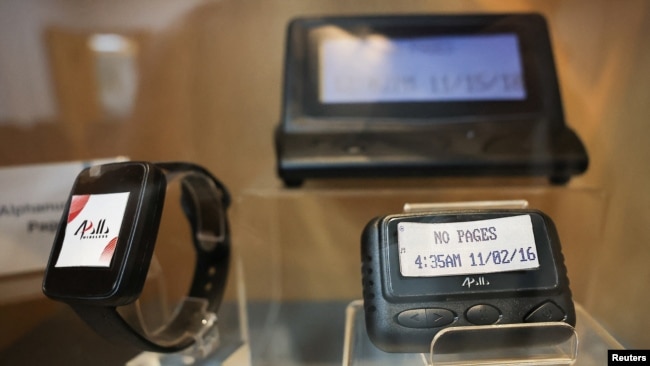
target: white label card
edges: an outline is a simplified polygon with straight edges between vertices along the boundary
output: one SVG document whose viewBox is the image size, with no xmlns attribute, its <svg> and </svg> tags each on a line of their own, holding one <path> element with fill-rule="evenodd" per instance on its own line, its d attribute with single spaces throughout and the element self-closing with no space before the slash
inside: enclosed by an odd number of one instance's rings
<svg viewBox="0 0 650 366">
<path fill-rule="evenodd" d="M 539 268 L 538 256 L 531 219 L 529 215 L 507 217 L 477 221 L 446 223 L 429 223 L 399 222 L 398 227 L 398 246 L 401 275 L 408 277 L 429 277 L 504 272 Z"/>
<path fill-rule="evenodd" d="M 43 271 L 47 265 L 54 239 L 72 186 L 79 172 L 88 166 L 126 160 L 118 157 L 109 159 L 28 165 L 5 167 L 0 167 L 0 277 L 26 274 Z M 10 298 L 17 294 L 9 284 L 16 282 L 10 279 L 0 282 L 0 298 Z M 22 288 L 26 292 L 41 295 L 42 290 L 38 287 L 28 289 Z M 8 284 L 5 292 L 3 284 Z"/>
<path fill-rule="evenodd" d="M 54 267 L 109 267 L 116 247 L 129 195 L 129 191 L 121 193 L 78 195 L 73 195 L 68 216 L 68 221 L 61 251 Z"/>
</svg>

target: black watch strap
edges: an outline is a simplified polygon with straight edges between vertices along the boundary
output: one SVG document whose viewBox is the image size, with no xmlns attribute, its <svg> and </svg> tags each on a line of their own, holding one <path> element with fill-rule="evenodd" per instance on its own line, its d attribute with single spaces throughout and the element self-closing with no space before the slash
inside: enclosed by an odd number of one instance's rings
<svg viewBox="0 0 650 366">
<path fill-rule="evenodd" d="M 76 313 L 97 332 L 114 343 L 154 352 L 176 352 L 188 347 L 194 342 L 193 338 L 187 336 L 193 326 L 202 320 L 194 318 L 208 312 L 216 313 L 222 300 L 227 278 L 230 258 L 230 236 L 226 210 L 230 203 L 230 197 L 224 185 L 202 167 L 187 163 L 158 163 L 154 165 L 163 170 L 168 180 L 180 178 L 181 190 L 181 204 L 192 230 L 194 247 L 196 251 L 196 265 L 192 283 L 187 297 L 207 300 L 207 308 L 194 308 L 192 303 L 185 304 L 175 314 L 174 318 L 160 330 L 156 331 L 155 338 L 149 338 L 122 318 L 116 307 L 79 304 L 70 304 Z"/>
</svg>

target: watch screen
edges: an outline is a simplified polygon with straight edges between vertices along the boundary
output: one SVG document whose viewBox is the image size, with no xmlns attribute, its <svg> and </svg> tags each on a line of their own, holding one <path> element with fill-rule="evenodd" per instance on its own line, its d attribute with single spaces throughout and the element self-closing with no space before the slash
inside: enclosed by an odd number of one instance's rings
<svg viewBox="0 0 650 366">
<path fill-rule="evenodd" d="M 319 99 L 322 104 L 400 102 L 489 101 L 521 101 L 527 98 L 524 82 L 523 70 L 517 35 L 513 33 L 503 33 L 479 35 L 443 35 L 403 38 L 393 38 L 380 34 L 358 37 L 341 32 L 340 36 L 326 39 L 319 45 L 320 82 Z"/>
<path fill-rule="evenodd" d="M 532 222 L 529 214 L 476 221 L 438 223 L 400 222 L 397 227 L 398 250 L 401 275 L 405 277 L 432 277 L 458 275 L 477 275 L 481 274 L 535 269 L 540 267 Z"/>
<path fill-rule="evenodd" d="M 109 267 L 116 247 L 129 196 L 129 191 L 119 193 L 72 195 L 63 242 L 55 267 Z"/>
</svg>

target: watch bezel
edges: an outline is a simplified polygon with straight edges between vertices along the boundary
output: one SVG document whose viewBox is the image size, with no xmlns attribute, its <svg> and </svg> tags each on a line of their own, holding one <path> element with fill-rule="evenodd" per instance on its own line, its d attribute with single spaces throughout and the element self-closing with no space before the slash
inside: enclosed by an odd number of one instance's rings
<svg viewBox="0 0 650 366">
<path fill-rule="evenodd" d="M 165 195 L 166 183 L 164 173 L 153 164 L 141 162 L 129 162 L 103 165 L 84 169 L 77 178 L 74 184 L 60 223 L 44 278 L 43 291 L 48 297 L 70 303 L 91 304 L 105 306 L 120 306 L 134 301 L 142 290 L 153 252 L 160 222 Z M 67 220 L 71 199 L 75 195 L 116 193 L 130 192 L 119 234 L 115 252 L 109 267 L 57 267 L 56 263 L 62 248 L 67 225 Z"/>
</svg>

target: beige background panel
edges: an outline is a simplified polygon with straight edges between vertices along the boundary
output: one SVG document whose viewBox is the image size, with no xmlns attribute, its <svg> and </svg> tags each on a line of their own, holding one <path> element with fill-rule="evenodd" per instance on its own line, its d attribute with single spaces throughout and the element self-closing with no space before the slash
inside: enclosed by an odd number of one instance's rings
<svg viewBox="0 0 650 366">
<path fill-rule="evenodd" d="M 19 118 L 0 121 L 0 165 L 10 165 L 125 155 L 142 160 L 190 160 L 204 165 L 220 177 L 239 198 L 233 207 L 234 217 L 252 221 L 232 223 L 245 261 L 249 293 L 252 298 L 304 299 L 359 298 L 358 234 L 369 216 L 399 210 L 404 200 L 425 199 L 440 201 L 495 198 L 525 198 L 552 215 L 560 231 L 575 297 L 627 346 L 650 348 L 649 282 L 650 198 L 646 190 L 650 183 L 648 128 L 650 89 L 650 43 L 650 3 L 642 0 L 494 1 L 441 1 L 229 0 L 217 2 L 196 2 L 194 7 L 181 9 L 164 27 L 130 21 L 108 26 L 105 20 L 95 29 L 91 18 L 73 27 L 74 20 L 60 16 L 56 22 L 43 24 L 42 48 L 58 50 L 48 53 L 52 90 L 58 103 L 56 117 L 26 123 Z M 539 179 L 464 179 L 309 182 L 304 193 L 282 191 L 276 177 L 272 135 L 279 117 L 285 22 L 297 15 L 384 13 L 534 11 L 544 13 L 550 25 L 567 121 L 583 138 L 592 162 L 587 173 L 572 180 L 567 189 L 549 188 Z M 93 80 L 61 78 L 75 72 L 73 62 L 85 62 L 83 58 L 72 57 L 75 34 L 109 31 L 133 34 L 145 33 L 139 68 L 140 86 L 133 115 L 119 122 L 96 118 L 91 100 L 75 106 L 66 100 L 86 100 Z M 81 1 L 100 20 L 98 8 L 112 14 L 128 14 L 121 8 L 143 9 L 143 4 L 126 0 L 102 5 Z M 19 303 L 0 308 L 0 323 L 11 322 Z M 61 7 L 78 16 L 68 0 Z M 318 257 L 318 266 L 310 266 L 306 259 Z M 367 191 L 358 196 L 360 183 Z M 394 195 L 383 190 L 398 189 Z M 270 243 L 264 237 L 279 239 Z M 293 225 L 286 217 L 295 217 Z"/>
</svg>

